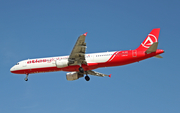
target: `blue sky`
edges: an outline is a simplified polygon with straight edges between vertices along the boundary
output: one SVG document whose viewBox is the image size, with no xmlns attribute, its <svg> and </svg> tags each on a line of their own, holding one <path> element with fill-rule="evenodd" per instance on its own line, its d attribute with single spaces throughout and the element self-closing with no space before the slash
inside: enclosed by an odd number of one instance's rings
<svg viewBox="0 0 180 113">
<path fill-rule="evenodd" d="M 111 112 L 116 113 L 170 113 L 180 113 L 180 89 L 179 52 L 179 46 L 180 40 L 179 36 L 180 24 L 180 0 L 153 0 L 149 1 L 139 0 L 128 0 L 124 1 L 114 0 L 89 0 L 64 1 L 54 0 L 50 1 L 36 0 L 0 0 L 0 57 L 1 61 L 0 70 L 0 112 L 3 113 L 47 113 L 51 112 L 55 113 L 64 112 L 64 113 L 71 112 L 77 113 L 81 112 L 92 113 L 97 113 L 102 112 L 107 113 Z M 69 55 L 79 35 L 88 32 L 86 39 L 87 47 L 87 53 L 134 49 L 137 48 L 147 35 L 153 28 L 161 28 L 159 39 L 159 48 L 164 50 L 163 59 L 152 58 L 136 63 L 124 66 L 96 69 L 96 71 L 107 74 L 112 74 L 112 78 L 104 77 L 105 78 L 90 76 L 91 80 L 87 83 L 83 78 L 71 82 L 66 80 L 65 72 L 57 72 L 37 74 L 30 75 L 28 83 L 24 81 L 25 75 L 18 75 L 10 73 L 9 69 L 19 61 L 30 58 L 49 57 L 54 56 Z"/>
</svg>

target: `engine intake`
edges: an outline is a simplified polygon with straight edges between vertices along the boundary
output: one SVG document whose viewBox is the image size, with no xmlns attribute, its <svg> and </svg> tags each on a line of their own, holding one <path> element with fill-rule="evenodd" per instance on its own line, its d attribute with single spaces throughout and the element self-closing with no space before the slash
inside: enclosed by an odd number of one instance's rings
<svg viewBox="0 0 180 113">
<path fill-rule="evenodd" d="M 76 72 L 71 72 L 66 74 L 66 79 L 69 81 L 71 81 L 79 79 L 79 78 L 85 76 L 82 74 L 80 74 Z"/>
</svg>

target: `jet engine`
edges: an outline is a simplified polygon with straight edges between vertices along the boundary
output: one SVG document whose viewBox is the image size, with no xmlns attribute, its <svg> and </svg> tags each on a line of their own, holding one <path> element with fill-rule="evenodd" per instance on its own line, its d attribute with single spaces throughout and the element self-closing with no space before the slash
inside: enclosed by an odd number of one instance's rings
<svg viewBox="0 0 180 113">
<path fill-rule="evenodd" d="M 61 68 L 69 66 L 68 65 L 68 60 L 67 59 L 64 59 L 60 60 L 56 60 L 56 64 L 55 62 L 57 68 Z"/>
<path fill-rule="evenodd" d="M 79 78 L 85 76 L 82 74 L 80 74 L 76 72 L 71 72 L 66 74 L 66 79 L 69 81 L 71 81 L 79 79 Z"/>
</svg>

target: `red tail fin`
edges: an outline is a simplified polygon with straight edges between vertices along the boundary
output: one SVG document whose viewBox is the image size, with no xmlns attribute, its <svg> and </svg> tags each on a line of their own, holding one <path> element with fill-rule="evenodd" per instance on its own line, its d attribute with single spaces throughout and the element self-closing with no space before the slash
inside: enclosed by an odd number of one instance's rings
<svg viewBox="0 0 180 113">
<path fill-rule="evenodd" d="M 148 33 L 148 36 L 146 38 L 137 49 L 138 50 L 142 51 L 146 51 L 154 42 L 158 42 L 159 32 L 160 32 L 160 28 L 155 28 L 157 29 L 153 29 L 150 33 L 149 35 Z"/>
</svg>

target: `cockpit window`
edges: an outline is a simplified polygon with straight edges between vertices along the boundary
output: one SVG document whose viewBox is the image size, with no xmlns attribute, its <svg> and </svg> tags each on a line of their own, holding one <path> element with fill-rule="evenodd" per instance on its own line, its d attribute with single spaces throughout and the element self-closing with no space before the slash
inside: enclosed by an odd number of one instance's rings
<svg viewBox="0 0 180 113">
<path fill-rule="evenodd" d="M 18 65 L 19 65 L 19 63 L 15 64 Z"/>
</svg>

